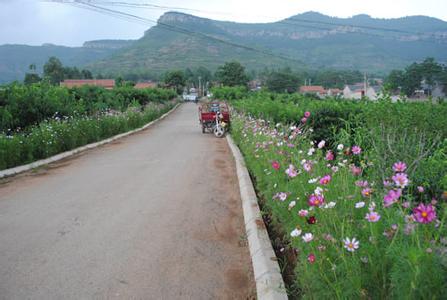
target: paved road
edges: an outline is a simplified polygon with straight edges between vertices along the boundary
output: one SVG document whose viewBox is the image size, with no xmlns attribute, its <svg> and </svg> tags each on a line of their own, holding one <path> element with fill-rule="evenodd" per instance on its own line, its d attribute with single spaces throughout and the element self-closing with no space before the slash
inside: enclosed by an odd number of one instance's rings
<svg viewBox="0 0 447 300">
<path fill-rule="evenodd" d="M 195 104 L 184 104 L 166 119 L 145 131 L 91 151 L 72 159 L 0 183 L 0 299 L 244 299 L 255 294 L 250 258 L 244 237 L 243 219 L 234 165 L 225 139 L 216 139 L 211 134 L 203 135 L 197 123 L 197 109 Z"/>
</svg>

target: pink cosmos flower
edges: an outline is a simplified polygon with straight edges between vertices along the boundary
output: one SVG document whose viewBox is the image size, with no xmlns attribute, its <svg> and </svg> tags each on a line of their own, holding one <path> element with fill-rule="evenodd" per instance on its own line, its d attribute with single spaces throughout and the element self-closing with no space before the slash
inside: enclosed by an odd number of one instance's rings
<svg viewBox="0 0 447 300">
<path fill-rule="evenodd" d="M 299 216 L 302 217 L 306 217 L 308 214 L 309 213 L 308 210 L 305 210 L 301 209 L 298 213 Z"/>
<path fill-rule="evenodd" d="M 352 165 L 351 168 L 351 172 L 354 176 L 358 176 L 362 173 L 362 169 L 361 168 L 354 165 Z"/>
<path fill-rule="evenodd" d="M 302 238 L 304 242 L 308 243 L 314 239 L 312 238 L 314 238 L 312 233 L 305 233 L 302 237 Z"/>
<path fill-rule="evenodd" d="M 418 186 L 417 189 L 419 193 L 423 193 L 424 191 L 424 187 L 422 186 Z"/>
<path fill-rule="evenodd" d="M 381 216 L 376 212 L 372 211 L 372 212 L 367 213 L 365 217 L 365 219 L 369 221 L 370 222 L 378 222 Z"/>
<path fill-rule="evenodd" d="M 320 179 L 319 183 L 320 181 L 320 184 L 325 185 L 329 184 L 330 180 L 331 182 L 331 177 L 329 174 L 324 176 Z"/>
<path fill-rule="evenodd" d="M 355 145 L 357 146 L 353 146 L 352 149 L 351 148 L 353 154 L 358 155 L 361 153 L 362 150 L 359 146 Z"/>
<path fill-rule="evenodd" d="M 370 188 L 366 188 L 362 190 L 361 193 L 363 197 L 370 197 L 372 193 L 372 189 Z"/>
<path fill-rule="evenodd" d="M 303 167 L 305 171 L 310 172 L 312 169 L 312 163 L 310 161 L 306 161 L 303 165 Z"/>
<path fill-rule="evenodd" d="M 390 190 L 387 195 L 384 196 L 384 207 L 388 207 L 395 203 L 401 197 L 402 193 L 400 189 L 396 190 Z"/>
<path fill-rule="evenodd" d="M 280 192 L 278 193 L 273 196 L 273 200 L 277 199 L 283 202 L 284 201 L 287 199 L 288 195 L 289 194 L 284 192 Z"/>
<path fill-rule="evenodd" d="M 323 205 L 325 200 L 323 195 L 321 195 L 311 194 L 308 199 L 308 202 L 309 206 L 315 207 L 317 206 L 319 207 Z"/>
<path fill-rule="evenodd" d="M 393 169 L 396 172 L 403 172 L 405 171 L 407 167 L 405 163 L 400 161 L 395 163 L 394 162 Z"/>
<path fill-rule="evenodd" d="M 355 185 L 359 187 L 366 187 L 364 188 L 368 187 L 369 184 L 368 181 L 359 180 L 355 182 Z"/>
<path fill-rule="evenodd" d="M 287 169 L 286 169 L 285 173 L 291 178 L 293 178 L 297 176 L 298 174 L 295 168 L 291 163 Z"/>
<path fill-rule="evenodd" d="M 280 165 L 278 161 L 273 161 L 272 164 L 272 168 L 276 170 L 279 170 L 280 169 Z"/>
<path fill-rule="evenodd" d="M 307 118 L 305 117 L 304 117 L 301 119 L 301 123 L 306 123 L 307 122 Z"/>
<path fill-rule="evenodd" d="M 329 161 L 335 160 L 334 159 L 334 155 L 332 151 L 328 151 L 326 154 L 325 159 Z"/>
<path fill-rule="evenodd" d="M 384 180 L 383 183 L 384 187 L 388 187 L 391 186 L 392 183 L 388 180 Z"/>
<path fill-rule="evenodd" d="M 309 111 L 307 111 L 304 113 L 304 117 L 309 118 L 311 114 Z"/>
<path fill-rule="evenodd" d="M 413 215 L 416 221 L 417 222 L 426 224 L 431 222 L 436 219 L 436 212 L 434 207 L 430 204 L 425 205 L 421 202 L 417 207 L 413 209 Z"/>
<path fill-rule="evenodd" d="M 309 253 L 307 260 L 308 258 L 309 263 L 313 264 L 315 262 L 316 258 L 316 257 L 312 252 L 310 255 Z"/>
<path fill-rule="evenodd" d="M 323 140 L 318 143 L 318 148 L 321 149 L 325 146 L 325 141 Z"/>
<path fill-rule="evenodd" d="M 401 188 L 405 188 L 409 183 L 409 180 L 406 173 L 396 173 L 392 178 L 393 182 L 394 180 L 395 185 Z"/>
</svg>

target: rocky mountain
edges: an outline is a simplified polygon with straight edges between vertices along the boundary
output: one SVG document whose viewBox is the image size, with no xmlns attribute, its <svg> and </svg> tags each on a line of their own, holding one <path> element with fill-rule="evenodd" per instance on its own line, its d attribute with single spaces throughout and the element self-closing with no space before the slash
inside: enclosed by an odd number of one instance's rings
<svg viewBox="0 0 447 300">
<path fill-rule="evenodd" d="M 374 19 L 367 15 L 358 15 L 351 18 L 335 18 L 312 12 L 297 15 L 278 22 L 259 24 L 245 24 L 207 19 L 176 12 L 169 12 L 160 17 L 158 24 L 147 31 L 144 36 L 129 47 L 105 59 L 91 65 L 92 69 L 113 72 L 136 72 L 145 70 L 162 71 L 169 69 L 203 66 L 213 69 L 228 60 L 239 60 L 250 69 L 261 69 L 265 67 L 320 68 L 355 69 L 384 73 L 394 68 L 401 68 L 415 61 L 420 61 L 427 57 L 433 57 L 442 62 L 447 61 L 447 22 L 429 17 L 417 16 L 394 19 Z M 234 44 L 243 45 L 236 48 Z"/>
<path fill-rule="evenodd" d="M 229 60 L 238 60 L 249 69 L 262 69 L 266 67 L 283 67 L 288 66 L 294 69 L 351 69 L 379 73 L 385 73 L 395 68 L 402 68 L 413 62 L 422 60 L 427 57 L 434 57 L 438 62 L 447 63 L 447 22 L 426 16 L 416 16 L 393 19 L 376 19 L 366 15 L 359 15 L 349 18 L 335 18 L 312 12 L 296 15 L 281 21 L 270 23 L 248 24 L 213 20 L 177 12 L 168 12 L 159 18 L 158 24 L 146 31 L 143 37 L 135 41 L 119 41 L 107 40 L 86 42 L 83 47 L 73 48 L 54 46 L 33 47 L 12 45 L 0 46 L 0 81 L 23 78 L 23 73 L 30 63 L 42 64 L 50 54 L 60 57 L 63 63 L 69 65 L 85 66 L 97 73 L 121 75 L 128 74 L 158 74 L 170 69 L 196 68 L 202 66 L 214 70 L 220 65 Z"/>
</svg>

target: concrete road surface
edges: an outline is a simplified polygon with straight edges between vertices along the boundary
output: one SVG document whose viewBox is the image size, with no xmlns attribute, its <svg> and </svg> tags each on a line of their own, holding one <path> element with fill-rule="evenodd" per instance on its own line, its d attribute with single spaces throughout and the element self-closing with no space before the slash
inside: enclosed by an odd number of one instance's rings
<svg viewBox="0 0 447 300">
<path fill-rule="evenodd" d="M 203 135 L 197 122 L 197 106 L 191 103 L 183 105 L 163 121 L 145 131 L 63 162 L 3 181 L 0 185 L 0 299 L 245 299 L 256 295 L 250 258 L 245 238 L 242 211 L 234 164 L 225 139 L 218 139 L 209 134 Z"/>
</svg>

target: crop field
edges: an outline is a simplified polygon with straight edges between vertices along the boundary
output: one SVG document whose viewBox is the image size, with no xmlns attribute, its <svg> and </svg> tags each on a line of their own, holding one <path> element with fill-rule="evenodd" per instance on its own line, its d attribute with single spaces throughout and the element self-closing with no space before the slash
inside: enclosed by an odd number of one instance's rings
<svg viewBox="0 0 447 300">
<path fill-rule="evenodd" d="M 283 274 L 291 298 L 318 299 L 443 299 L 447 293 L 447 231 L 445 225 L 447 210 L 447 105 L 443 103 L 392 103 L 387 98 L 376 101 L 316 100 L 297 95 L 281 95 L 261 92 L 250 94 L 226 90 L 220 92 L 227 95 L 231 92 L 240 96 L 230 101 L 235 112 L 232 128 L 232 135 L 243 153 L 250 172 L 254 180 L 265 219 L 273 232 L 271 238 L 284 270 Z"/>
</svg>

